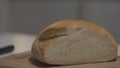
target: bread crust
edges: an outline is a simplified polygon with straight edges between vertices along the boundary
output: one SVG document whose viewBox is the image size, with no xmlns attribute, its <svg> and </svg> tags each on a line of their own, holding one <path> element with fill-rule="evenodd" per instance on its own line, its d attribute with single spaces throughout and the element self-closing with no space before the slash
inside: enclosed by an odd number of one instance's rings
<svg viewBox="0 0 120 68">
<path fill-rule="evenodd" d="M 32 53 L 33 52 L 33 53 L 37 51 L 33 51 L 35 50 L 39 51 L 42 50 L 43 50 L 44 53 L 46 48 L 47 49 L 50 44 L 54 44 L 58 42 L 58 41 L 63 39 L 65 36 L 67 36 L 67 29 L 74 28 L 79 29 L 83 28 L 93 30 L 98 32 L 102 34 L 111 40 L 112 43 L 114 47 L 116 54 L 117 57 L 118 48 L 117 50 L 117 44 L 112 35 L 106 30 L 102 27 L 92 22 L 84 20 L 62 20 L 64 21 L 60 21 L 53 24 L 49 26 L 42 31 L 41 32 L 37 37 L 33 45 Z M 48 33 L 51 29 L 59 29 L 62 28 L 64 29 L 62 30 L 58 33 L 63 33 L 66 35 L 58 37 L 56 38 L 52 38 L 42 41 L 39 39 L 44 38 L 43 36 Z M 34 56 L 34 57 L 43 62 L 47 63 L 47 61 L 45 59 L 44 55 L 40 57 L 38 56 Z M 54 31 L 49 32 L 55 34 Z M 34 48 L 37 47 L 39 48 Z"/>
</svg>

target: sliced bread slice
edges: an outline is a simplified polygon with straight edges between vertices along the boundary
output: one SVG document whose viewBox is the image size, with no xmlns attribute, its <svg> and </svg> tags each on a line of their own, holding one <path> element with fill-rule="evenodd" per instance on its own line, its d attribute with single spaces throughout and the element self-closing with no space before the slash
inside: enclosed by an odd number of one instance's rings
<svg viewBox="0 0 120 68">
<path fill-rule="evenodd" d="M 33 57 L 39 61 L 50 64 L 65 65 L 79 64 L 84 63 L 88 63 L 101 62 L 110 61 L 116 59 L 117 55 L 117 46 L 115 41 L 111 34 L 109 33 L 104 29 L 102 27 L 88 21 L 82 20 L 64 20 L 66 21 L 61 21 L 49 26 L 44 30 L 37 36 L 32 48 L 32 51 Z"/>
</svg>

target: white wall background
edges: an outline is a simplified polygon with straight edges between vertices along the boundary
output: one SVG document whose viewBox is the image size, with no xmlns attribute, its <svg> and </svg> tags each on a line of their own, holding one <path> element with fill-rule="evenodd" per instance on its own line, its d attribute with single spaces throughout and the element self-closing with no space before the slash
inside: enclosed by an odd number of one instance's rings
<svg viewBox="0 0 120 68">
<path fill-rule="evenodd" d="M 27 33 L 36 34 L 38 33 L 44 28 L 48 25 L 56 21 L 62 20 L 65 19 L 85 19 L 93 21 L 103 26 L 109 31 L 111 32 L 119 44 L 120 42 L 120 30 L 119 32 L 120 26 L 119 28 L 120 22 L 120 1 L 98 1 L 94 0 L 88 1 L 89 0 L 84 1 L 80 0 L 44 0 L 0 0 L 0 32 L 18 32 Z"/>
</svg>

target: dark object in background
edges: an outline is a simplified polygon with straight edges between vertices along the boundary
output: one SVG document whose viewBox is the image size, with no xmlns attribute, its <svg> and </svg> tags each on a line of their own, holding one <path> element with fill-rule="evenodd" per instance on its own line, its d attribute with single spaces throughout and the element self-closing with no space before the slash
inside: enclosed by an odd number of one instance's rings
<svg viewBox="0 0 120 68">
<path fill-rule="evenodd" d="M 0 55 L 1 55 L 12 52 L 14 49 L 14 45 L 10 45 L 0 48 Z"/>
</svg>

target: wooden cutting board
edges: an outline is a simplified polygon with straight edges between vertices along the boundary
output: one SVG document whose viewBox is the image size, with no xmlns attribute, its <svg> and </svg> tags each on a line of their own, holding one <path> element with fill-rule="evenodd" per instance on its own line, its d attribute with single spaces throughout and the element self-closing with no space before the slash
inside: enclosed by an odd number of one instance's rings
<svg viewBox="0 0 120 68">
<path fill-rule="evenodd" d="M 77 65 L 65 66 L 58 66 L 45 64 L 41 62 L 39 62 L 32 58 L 31 53 L 29 52 L 24 52 L 26 53 L 22 53 L 10 56 L 3 58 L 0 59 L 0 68 L 120 68 L 120 57 L 118 57 L 118 59 L 114 61 L 106 62 L 98 63 L 84 64 Z"/>
</svg>

